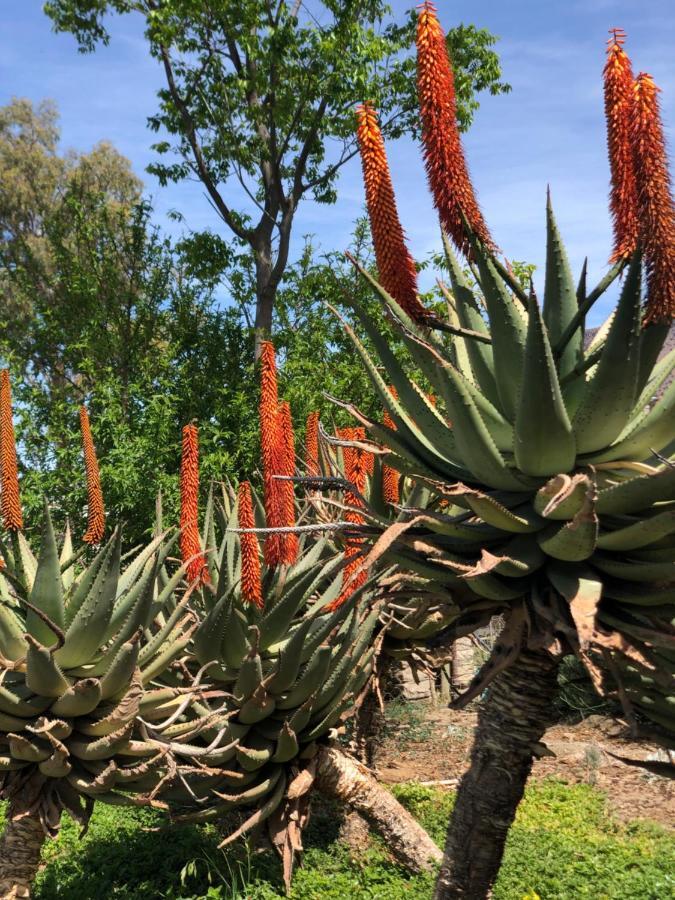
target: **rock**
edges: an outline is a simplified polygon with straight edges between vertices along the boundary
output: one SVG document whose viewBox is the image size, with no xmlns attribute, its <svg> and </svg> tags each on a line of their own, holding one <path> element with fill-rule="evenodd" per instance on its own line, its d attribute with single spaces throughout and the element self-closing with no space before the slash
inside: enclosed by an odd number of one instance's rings
<svg viewBox="0 0 675 900">
<path fill-rule="evenodd" d="M 567 741 L 547 740 L 546 744 L 549 750 L 553 752 L 560 762 L 564 764 L 584 764 L 591 768 L 601 768 L 608 765 L 608 757 L 597 743 L 582 741 Z"/>
</svg>

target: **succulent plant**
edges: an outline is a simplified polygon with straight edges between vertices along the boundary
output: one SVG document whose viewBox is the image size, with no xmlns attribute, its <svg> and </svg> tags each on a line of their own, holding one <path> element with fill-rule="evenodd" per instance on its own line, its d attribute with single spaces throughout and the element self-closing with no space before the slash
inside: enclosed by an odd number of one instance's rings
<svg viewBox="0 0 675 900">
<path fill-rule="evenodd" d="M 185 813 L 195 805 L 193 819 L 219 818 L 225 810 L 254 805 L 253 822 L 261 822 L 281 804 L 289 781 L 300 760 L 310 760 L 318 741 L 340 724 L 367 681 L 375 652 L 372 639 L 382 605 L 365 603 L 373 581 L 360 584 L 341 605 L 326 612 L 342 591 L 343 556 L 327 537 L 309 540 L 308 535 L 300 535 L 297 562 L 291 566 L 266 567 L 255 532 L 240 532 L 240 528 L 255 528 L 251 498 L 256 505 L 258 527 L 264 524 L 263 505 L 244 481 L 235 495 L 226 489 L 219 503 L 210 502 L 205 515 L 206 544 L 218 547 L 210 562 L 213 591 L 201 591 L 200 624 L 194 634 L 191 665 L 213 689 L 217 699 L 194 703 L 192 715 L 222 716 L 224 725 L 202 730 L 200 762 L 214 770 L 214 777 L 196 783 L 194 797 L 185 799 Z"/>
<path fill-rule="evenodd" d="M 397 541 L 397 555 L 419 574 L 452 590 L 457 606 L 457 624 L 476 624 L 504 611 L 521 622 L 509 637 L 515 647 L 527 629 L 530 642 L 559 645 L 582 656 L 599 686 L 607 685 L 606 672 L 622 666 L 621 695 L 660 732 L 675 738 L 674 663 L 671 622 L 675 608 L 675 466 L 662 452 L 675 440 L 675 381 L 663 388 L 675 366 L 675 353 L 656 362 L 668 326 L 642 327 L 641 261 L 636 254 L 627 269 L 616 311 L 590 344 L 584 347 L 582 314 L 617 275 L 616 267 L 597 290 L 579 299 L 549 204 L 546 291 L 543 308 L 500 271 L 493 258 L 473 242 L 478 291 L 471 289 L 448 244 L 455 332 L 448 340 L 413 322 L 391 297 L 374 284 L 398 326 L 416 367 L 433 382 L 446 414 L 427 402 L 362 310 L 354 304 L 358 319 L 377 348 L 381 362 L 400 399 L 395 398 L 353 331 L 356 346 L 395 424 L 396 431 L 357 415 L 377 441 L 391 448 L 388 463 L 418 480 L 450 504 L 409 510 L 411 526 Z M 500 666 L 493 660 L 468 694 L 474 697 Z"/>
<path fill-rule="evenodd" d="M 164 702 L 162 690 L 155 691 L 156 680 L 188 643 L 193 618 L 175 601 L 174 592 L 185 571 L 179 570 L 160 591 L 157 586 L 159 572 L 173 542 L 159 538 L 121 563 L 121 529 L 116 530 L 88 565 L 80 566 L 74 557 L 68 531 L 59 554 L 49 511 L 45 511 L 40 553 L 36 559 L 22 534 L 18 536 L 19 558 L 15 558 L 7 546 L 2 547 L 6 565 L 0 576 L 0 659 L 3 675 L 0 691 L 0 770 L 3 774 L 3 792 L 11 795 L 16 778 L 43 777 L 45 784 L 44 820 L 50 832 L 56 828 L 62 807 L 82 818 L 82 800 L 101 800 L 113 803 L 133 802 L 136 796 L 148 797 L 167 772 L 157 745 L 143 739 L 141 720 Z"/>
<path fill-rule="evenodd" d="M 618 33 L 610 40 L 605 85 L 615 238 L 611 269 L 595 289 L 587 292 L 586 266 L 575 285 L 549 200 L 547 207 L 547 253 L 543 302 L 520 286 L 508 264 L 502 264 L 476 201 L 457 128 L 452 68 L 434 6 L 427 0 L 418 13 L 417 64 L 422 144 L 429 185 L 442 227 L 452 290 L 440 285 L 448 303 L 447 319 L 415 304 L 398 288 L 409 267 L 402 257 L 398 274 L 388 271 L 402 232 L 374 114 L 369 108 L 369 140 L 360 143 L 380 284 L 365 271 L 410 356 L 403 365 L 364 308 L 350 302 L 379 359 L 373 360 L 351 327 L 345 325 L 391 418 L 391 427 L 374 421 L 344 402 L 373 440 L 390 450 L 386 463 L 432 493 L 407 504 L 407 521 L 390 527 L 376 540 L 396 563 L 420 578 L 419 593 L 447 591 L 457 608 L 444 636 L 467 634 L 499 613 L 506 623 L 490 657 L 460 702 L 484 694 L 470 768 L 459 789 L 434 898 L 487 897 L 497 874 L 507 834 L 546 727 L 561 655 L 574 652 L 582 659 L 598 689 L 615 691 L 635 729 L 675 748 L 675 379 L 675 351 L 658 359 L 675 315 L 675 215 L 655 84 L 644 72 L 634 80 Z M 616 310 L 596 334 L 586 334 L 587 314 L 620 275 L 623 280 Z M 440 401 L 435 409 L 415 382 L 425 378 Z M 450 241 L 466 256 L 467 275 L 453 254 Z"/>
</svg>

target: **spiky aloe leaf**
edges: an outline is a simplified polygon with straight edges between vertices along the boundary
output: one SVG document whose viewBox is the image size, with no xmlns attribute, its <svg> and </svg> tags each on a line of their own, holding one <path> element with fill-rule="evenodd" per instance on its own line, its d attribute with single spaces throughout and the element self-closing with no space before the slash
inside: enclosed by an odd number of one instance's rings
<svg viewBox="0 0 675 900">
<path fill-rule="evenodd" d="M 607 447 L 621 432 L 636 400 L 640 360 L 641 298 L 641 258 L 636 254 L 629 268 L 614 319 L 608 333 L 606 342 L 596 370 L 586 386 L 581 403 L 573 419 L 573 426 L 579 453 L 589 453 Z"/>
<path fill-rule="evenodd" d="M 60 665 L 66 668 L 79 666 L 90 661 L 100 646 L 108 626 L 114 605 L 120 572 L 121 544 L 121 531 L 117 528 L 108 546 L 95 580 L 88 595 L 81 604 L 66 633 L 64 646 L 57 651 L 56 658 Z"/>
<path fill-rule="evenodd" d="M 599 491 L 597 502 L 598 513 L 611 515 L 631 513 L 648 508 L 653 504 L 660 501 L 675 501 L 675 467 L 669 465 L 662 468 L 654 474 L 635 477 Z"/>
<path fill-rule="evenodd" d="M 526 474 L 536 476 L 547 476 L 567 472 L 573 468 L 576 454 L 575 437 L 563 401 L 555 365 L 547 334 L 536 299 L 532 295 L 529 305 L 528 328 L 520 396 L 515 421 L 514 446 L 516 464 Z"/>
<path fill-rule="evenodd" d="M 472 398 L 463 381 L 451 365 L 446 370 L 454 392 L 453 396 L 449 399 L 450 406 L 448 411 L 455 429 L 457 446 L 462 458 L 468 460 L 474 478 L 493 488 L 507 490 L 525 490 L 528 481 L 513 470 L 508 468 L 485 425 Z"/>
<path fill-rule="evenodd" d="M 401 416 L 404 410 L 408 411 L 411 418 L 428 438 L 433 450 L 444 459 L 452 463 L 455 441 L 452 430 L 448 428 L 440 415 L 424 396 L 413 385 L 371 318 L 367 316 L 359 304 L 351 299 L 350 304 L 370 338 L 401 400 L 399 404 L 381 379 L 375 384 L 378 388 L 383 385 L 382 399 L 393 415 Z"/>
<path fill-rule="evenodd" d="M 30 635 L 26 636 L 29 645 L 26 660 L 26 684 L 33 693 L 46 697 L 58 698 L 70 688 L 70 683 L 66 678 L 55 660 L 51 651 L 42 645 Z"/>
<path fill-rule="evenodd" d="M 448 265 L 457 312 L 461 325 L 466 328 L 483 333 L 487 336 L 489 332 L 474 296 L 467 284 L 446 233 L 442 232 L 445 255 Z M 470 362 L 476 384 L 493 405 L 501 410 L 499 394 L 496 383 L 493 353 L 491 346 L 475 341 L 469 341 L 467 347 Z"/>
<path fill-rule="evenodd" d="M 574 317 L 578 308 L 576 291 L 567 256 L 554 215 L 549 191 L 547 198 L 546 216 L 547 220 L 547 244 L 543 318 L 551 347 L 557 346 Z M 559 356 L 558 367 L 559 374 L 563 376 L 574 369 L 581 358 L 583 347 L 583 329 L 578 327 L 568 341 Z"/>
<path fill-rule="evenodd" d="M 610 531 L 599 536 L 597 544 L 600 549 L 616 551 L 626 551 L 648 546 L 662 538 L 675 533 L 675 510 L 668 510 L 648 518 L 642 519 L 630 525 Z"/>
<path fill-rule="evenodd" d="M 21 622 L 12 608 L 0 598 L 0 654 L 6 659 L 13 661 L 19 660 L 25 656 L 28 648 L 24 635 L 24 629 Z"/>
<path fill-rule="evenodd" d="M 633 459 L 642 460 L 651 456 L 654 451 L 658 452 L 675 440 L 675 380 L 668 387 L 658 403 L 653 406 L 639 424 L 626 433 L 619 436 L 616 442 L 606 449 L 584 456 L 581 461 L 589 463 L 601 463 L 620 460 Z"/>
<path fill-rule="evenodd" d="M 35 577 L 30 595 L 30 603 L 44 614 L 49 622 L 53 623 L 59 629 L 63 628 L 65 619 L 59 555 L 48 505 L 45 500 L 41 545 Z M 26 618 L 26 629 L 30 635 L 42 644 L 53 646 L 57 633 L 41 618 L 30 609 Z"/>
<path fill-rule="evenodd" d="M 481 287 L 486 303 L 490 324 L 496 385 L 502 408 L 507 418 L 513 421 L 518 402 L 523 366 L 526 337 L 526 322 L 490 259 L 481 251 L 476 252 Z"/>
</svg>

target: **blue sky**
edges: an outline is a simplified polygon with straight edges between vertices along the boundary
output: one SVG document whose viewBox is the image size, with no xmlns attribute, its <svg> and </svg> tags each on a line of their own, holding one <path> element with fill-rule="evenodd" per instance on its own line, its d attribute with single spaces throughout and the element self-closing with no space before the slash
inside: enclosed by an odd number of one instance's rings
<svg viewBox="0 0 675 900">
<path fill-rule="evenodd" d="M 514 86 L 511 95 L 483 99 L 473 128 L 464 140 L 471 171 L 487 220 L 500 246 L 509 257 L 541 264 L 544 251 L 544 209 L 546 184 L 550 182 L 554 206 L 576 273 L 587 253 L 592 277 L 603 273 L 612 239 L 607 212 L 608 168 L 606 159 L 601 77 L 607 30 L 619 26 L 628 32 L 627 48 L 636 71 L 649 70 L 662 90 L 662 110 L 671 157 L 675 139 L 675 6 L 672 0 L 556 0 L 547 3 L 540 0 L 436 0 L 443 27 L 464 21 L 488 28 L 501 37 L 498 47 L 506 79 Z M 139 19 L 129 17 L 113 20 L 111 45 L 91 55 L 80 56 L 70 35 L 54 35 L 39 0 L 16 0 L 7 7 L 0 37 L 0 104 L 15 96 L 54 99 L 60 108 L 63 145 L 84 151 L 101 139 L 109 139 L 130 158 L 137 173 L 143 177 L 162 225 L 171 209 L 181 210 L 190 229 L 222 228 L 198 184 L 185 184 L 161 188 L 144 170 L 152 157 L 149 147 L 155 137 L 146 128 L 146 117 L 155 111 L 155 90 L 163 83 L 157 64 L 148 57 Z M 417 258 L 438 246 L 438 230 L 416 146 L 403 139 L 388 148 L 401 218 Z M 325 250 L 346 247 L 353 220 L 362 210 L 363 192 L 357 159 L 342 170 L 337 206 L 330 208 L 304 202 L 295 221 L 295 248 L 300 248 L 303 234 L 313 233 Z M 400 16 L 411 3 L 393 0 L 394 12 Z"/>
</svg>

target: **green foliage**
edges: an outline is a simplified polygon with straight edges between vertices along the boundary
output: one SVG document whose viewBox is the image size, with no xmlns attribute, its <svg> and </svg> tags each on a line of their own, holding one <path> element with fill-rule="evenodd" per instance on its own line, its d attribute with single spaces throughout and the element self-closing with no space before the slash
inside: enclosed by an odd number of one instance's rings
<svg viewBox="0 0 675 900">
<path fill-rule="evenodd" d="M 258 378 L 252 363 L 254 301 L 250 289 L 253 260 L 244 246 L 227 245 L 208 231 L 172 244 L 151 226 L 151 211 L 146 204 L 111 209 L 101 194 L 84 200 L 73 198 L 48 218 L 42 253 L 50 260 L 49 293 L 33 290 L 40 281 L 28 265 L 11 272 L 14 295 L 31 299 L 34 314 L 24 323 L 21 339 L 0 337 L 0 354 L 11 363 L 20 452 L 22 497 L 30 523 L 46 495 L 53 504 L 55 521 L 62 526 L 67 509 L 76 533 L 83 529 L 86 499 L 77 409 L 85 401 L 90 411 L 108 517 L 127 522 L 126 540 L 138 543 L 152 523 L 156 490 L 162 488 L 166 523 L 177 522 L 180 428 L 194 417 L 199 422 L 202 481 L 259 477 Z M 342 254 L 320 254 L 308 238 L 301 258 L 289 267 L 278 296 L 275 325 L 281 395 L 291 403 L 300 453 L 307 414 L 319 408 L 327 427 L 348 424 L 348 416 L 329 401 L 327 395 L 352 397 L 365 412 L 379 418 L 382 410 L 340 321 L 326 304 L 346 313 L 345 296 L 356 295 L 400 353 L 402 348 L 368 288 Z M 365 265 L 372 266 L 368 226 L 363 218 L 356 223 L 351 252 Z M 224 274 L 231 302 L 223 306 L 215 286 Z"/>
<path fill-rule="evenodd" d="M 168 514 L 174 514 L 181 426 L 195 417 L 201 422 L 205 477 L 220 477 L 251 464 L 257 443 L 252 418 L 254 386 L 250 334 L 234 309 L 218 309 L 210 284 L 149 225 L 150 209 L 144 204 L 125 209 L 111 209 L 101 197 L 94 203 L 90 196 L 87 206 L 72 197 L 46 224 L 46 244 L 54 291 L 31 293 L 37 277 L 28 267 L 10 271 L 16 294 L 33 297 L 33 312 L 20 339 L 0 339 L 0 355 L 9 360 L 13 375 L 22 467 L 22 496 L 29 515 L 41 505 L 43 494 L 57 505 L 56 519 L 62 522 L 65 509 L 76 516 L 75 528 L 83 527 L 77 516 L 85 501 L 77 410 L 83 401 L 89 408 L 99 458 L 107 510 L 115 518 L 129 521 L 129 539 L 139 539 L 151 523 L 157 489 L 165 490 Z"/>
<path fill-rule="evenodd" d="M 231 232 L 250 247 L 255 261 L 256 327 L 259 335 L 270 330 L 276 293 L 289 261 L 293 220 L 302 198 L 310 196 L 319 203 L 335 203 L 338 171 L 356 153 L 354 105 L 367 99 L 378 106 L 387 138 L 418 131 L 413 45 L 416 13 L 412 9 L 401 24 L 392 21 L 390 6 L 381 0 L 328 0 L 310 5 L 282 0 L 229 0 L 219 3 L 215 14 L 210 5 L 189 0 L 169 0 L 160 4 L 144 0 L 51 0 L 44 5 L 57 30 L 73 33 L 81 51 L 92 52 L 99 43 L 109 43 L 106 15 L 136 12 L 142 15 L 150 54 L 162 63 L 167 85 L 159 91 L 159 110 L 148 122 L 161 137 L 153 146 L 159 157 L 149 168 L 163 184 L 195 177 L 203 183 L 213 206 Z M 494 94 L 508 91 L 493 46 L 496 39 L 485 30 L 463 25 L 449 33 L 448 43 L 457 67 L 458 116 L 462 127 L 468 127 L 478 104 L 476 93 L 487 90 Z"/>
<path fill-rule="evenodd" d="M 196 900 L 203 897 L 212 900 L 265 900 L 283 895 L 278 863 L 270 854 L 254 854 L 242 844 L 223 853 L 217 850 L 218 836 L 214 826 L 164 828 L 158 813 L 96 807 L 87 836 L 79 841 L 77 828 L 67 819 L 58 841 L 46 845 L 45 867 L 39 874 L 35 894 L 36 900 L 53 900 L 66 896 L 71 900 L 91 900 L 101 896 L 130 900 Z M 637 897 L 658 900 L 672 894 L 675 863 L 675 842 L 671 833 L 650 822 L 618 824 L 606 811 L 603 795 L 594 788 L 548 780 L 530 785 L 509 838 L 504 861 L 495 889 L 495 900 L 520 900 L 534 891 L 544 900 L 567 900 L 572 897 L 632 900 Z M 333 809 L 318 806 L 307 834 L 305 864 L 296 873 L 291 896 L 297 900 L 315 900 L 348 896 L 387 900 L 407 897 L 428 900 L 433 882 L 427 877 L 409 877 L 391 862 L 378 844 L 356 858 L 336 842 L 338 819 Z M 454 795 L 412 784 L 394 787 L 394 794 L 421 822 L 438 843 L 442 844 Z"/>
</svg>

